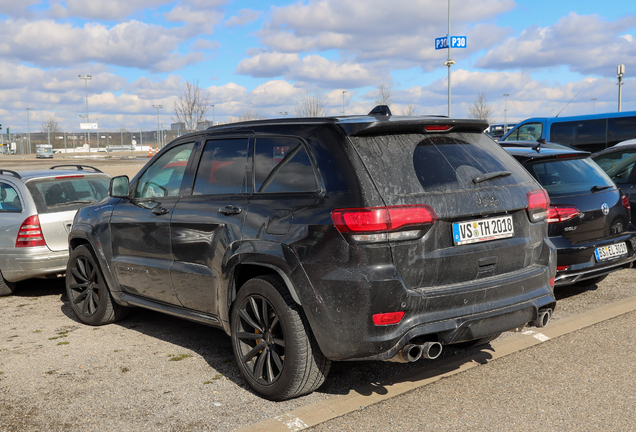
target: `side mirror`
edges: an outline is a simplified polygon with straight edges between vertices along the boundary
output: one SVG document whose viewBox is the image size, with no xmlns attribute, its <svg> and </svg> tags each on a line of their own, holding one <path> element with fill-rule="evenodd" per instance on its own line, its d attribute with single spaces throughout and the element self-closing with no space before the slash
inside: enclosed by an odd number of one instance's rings
<svg viewBox="0 0 636 432">
<path fill-rule="evenodd" d="M 108 191 L 109 196 L 117 198 L 128 198 L 129 194 L 129 180 L 128 176 L 119 176 L 111 178 Z"/>
</svg>

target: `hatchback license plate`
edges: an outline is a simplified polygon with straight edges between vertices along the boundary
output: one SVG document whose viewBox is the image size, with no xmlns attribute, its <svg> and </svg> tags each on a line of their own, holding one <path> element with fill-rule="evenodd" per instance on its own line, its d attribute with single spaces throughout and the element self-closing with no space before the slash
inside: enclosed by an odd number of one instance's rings
<svg viewBox="0 0 636 432">
<path fill-rule="evenodd" d="M 453 236 L 454 244 L 458 245 L 481 242 L 510 237 L 514 236 L 514 230 L 512 216 L 505 216 L 501 217 L 492 218 L 468 221 L 453 224 Z"/>
<path fill-rule="evenodd" d="M 601 247 L 600 247 L 595 250 L 595 254 L 597 261 L 601 261 L 609 259 L 623 255 L 626 255 L 628 252 L 625 241 L 617 244 Z"/>
</svg>

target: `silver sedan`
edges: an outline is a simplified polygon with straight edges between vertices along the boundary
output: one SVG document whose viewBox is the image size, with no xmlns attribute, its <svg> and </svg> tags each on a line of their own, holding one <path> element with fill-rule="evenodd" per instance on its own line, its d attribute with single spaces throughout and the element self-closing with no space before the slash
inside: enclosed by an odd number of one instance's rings
<svg viewBox="0 0 636 432">
<path fill-rule="evenodd" d="M 75 214 L 79 208 L 100 201 L 108 196 L 108 188 L 110 176 L 93 167 L 78 165 L 59 165 L 50 169 L 23 171 L 19 172 L 0 168 L 0 295 L 8 295 L 14 293 L 15 283 L 25 279 L 37 277 L 55 277 L 65 273 L 68 257 L 68 236 Z"/>
</svg>

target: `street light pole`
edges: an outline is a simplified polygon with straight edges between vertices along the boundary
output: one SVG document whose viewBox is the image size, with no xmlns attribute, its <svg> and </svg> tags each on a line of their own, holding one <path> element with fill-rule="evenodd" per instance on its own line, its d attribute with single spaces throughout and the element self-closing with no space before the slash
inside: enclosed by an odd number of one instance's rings
<svg viewBox="0 0 636 432">
<path fill-rule="evenodd" d="M 595 102 L 597 99 L 598 98 L 593 98 L 591 99 L 593 106 L 593 115 L 595 112 Z"/>
<path fill-rule="evenodd" d="M 160 133 L 160 126 L 159 113 L 159 109 L 163 107 L 162 105 L 153 105 L 154 109 L 155 107 L 157 111 L 157 142 L 159 141 Z"/>
<path fill-rule="evenodd" d="M 345 112 L 345 93 L 348 91 L 344 90 L 342 91 L 343 107 L 343 116 L 346 115 Z"/>
<path fill-rule="evenodd" d="M 31 149 L 30 130 L 30 126 L 29 111 L 33 108 L 26 108 L 27 113 L 27 117 L 28 135 L 28 154 L 31 154 Z"/>
<path fill-rule="evenodd" d="M 451 35 L 451 21 L 450 4 L 450 0 L 448 0 L 448 28 L 447 39 L 448 57 L 444 65 L 448 67 L 448 117 L 451 118 L 451 66 L 456 63 L 451 58 L 450 33 Z"/>
<path fill-rule="evenodd" d="M 505 102 L 505 109 L 504 113 L 505 117 L 504 124 L 504 134 L 507 133 L 508 126 L 507 117 L 507 102 L 509 95 L 510 94 L 504 94 Z"/>
<path fill-rule="evenodd" d="M 86 117 L 85 117 L 87 125 L 88 125 L 89 121 L 89 111 L 88 104 L 87 85 L 87 81 L 92 79 L 92 75 L 78 75 L 79 79 L 83 79 L 85 82 L 85 92 L 86 98 L 85 96 L 86 106 Z M 86 137 L 85 143 L 89 143 L 89 129 L 86 129 Z M 90 150 L 90 143 L 89 145 L 89 152 Z"/>
<path fill-rule="evenodd" d="M 213 126 L 215 126 L 215 105 L 213 104 L 211 104 L 211 106 L 213 110 Z"/>
<path fill-rule="evenodd" d="M 618 65 L 617 69 L 618 85 L 618 112 L 621 112 L 622 92 L 622 79 L 625 72 L 625 65 Z"/>
</svg>

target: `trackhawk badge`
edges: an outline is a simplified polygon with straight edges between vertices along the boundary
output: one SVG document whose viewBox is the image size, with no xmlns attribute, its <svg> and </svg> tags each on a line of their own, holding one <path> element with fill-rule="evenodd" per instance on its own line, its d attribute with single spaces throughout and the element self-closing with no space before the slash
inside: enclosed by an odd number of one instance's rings
<svg viewBox="0 0 636 432">
<path fill-rule="evenodd" d="M 499 200 L 494 196 L 482 197 L 478 194 L 476 201 L 476 205 L 479 207 L 496 206 L 499 204 Z"/>
<path fill-rule="evenodd" d="M 602 203 L 601 206 L 602 213 L 605 215 L 608 215 L 609 213 L 609 207 L 607 203 Z"/>
</svg>

